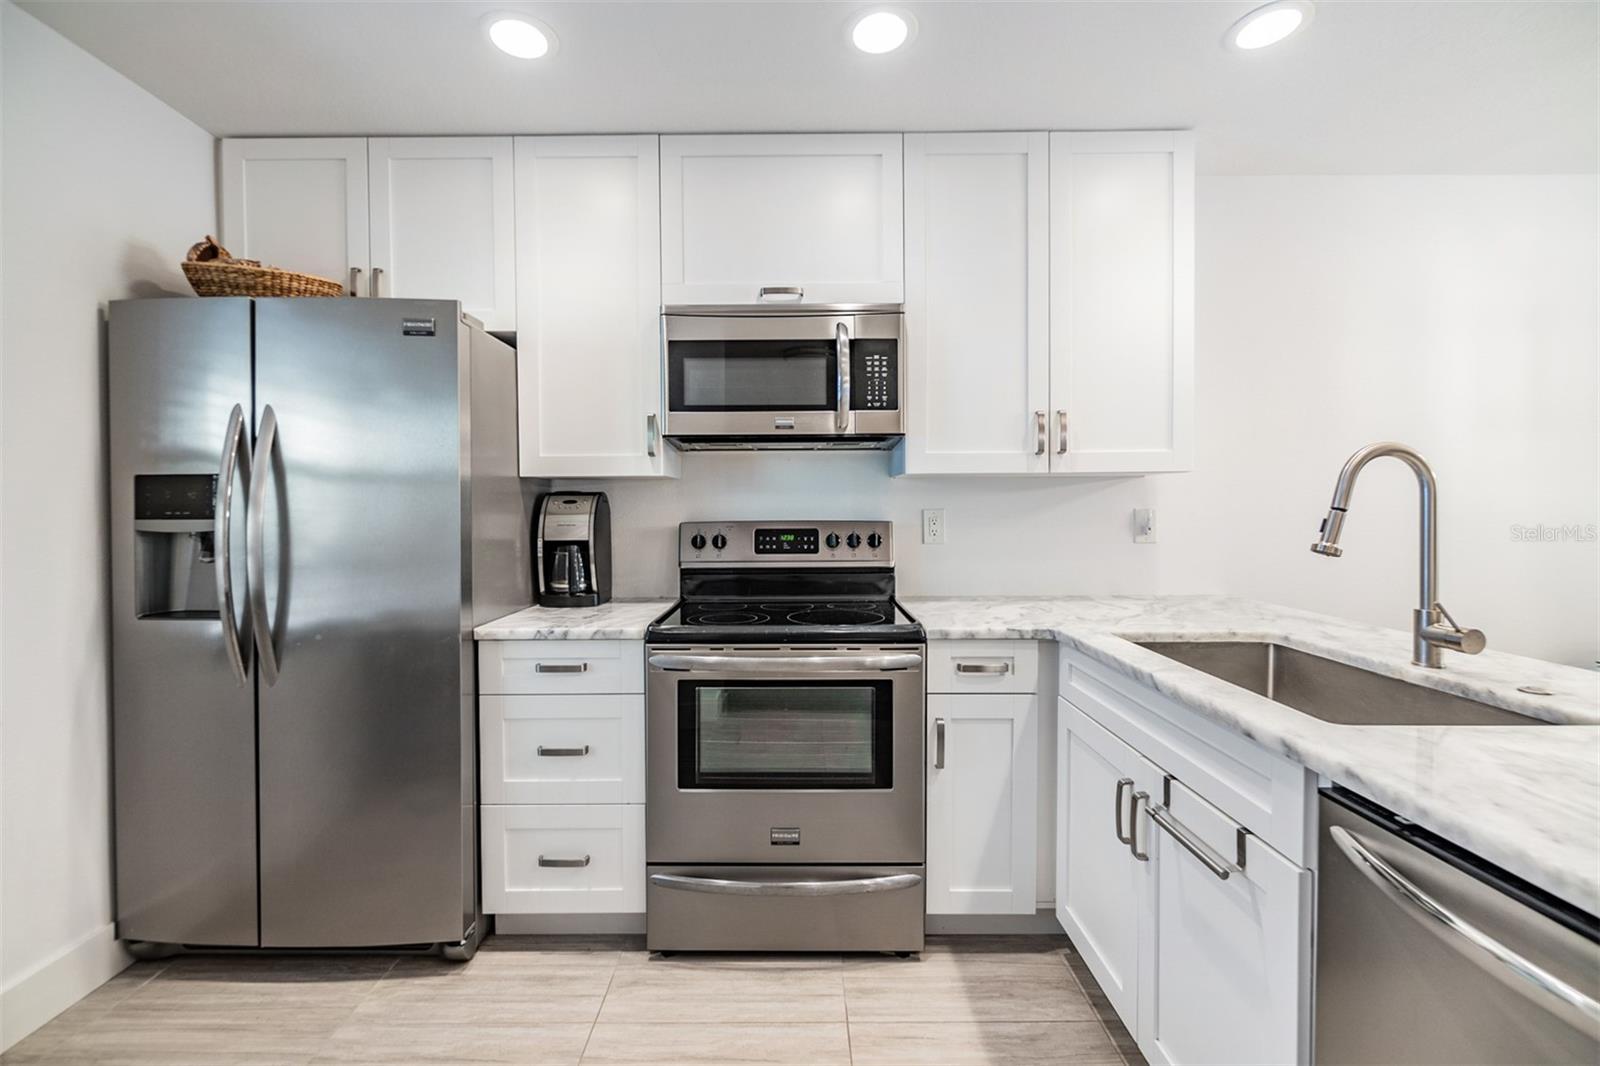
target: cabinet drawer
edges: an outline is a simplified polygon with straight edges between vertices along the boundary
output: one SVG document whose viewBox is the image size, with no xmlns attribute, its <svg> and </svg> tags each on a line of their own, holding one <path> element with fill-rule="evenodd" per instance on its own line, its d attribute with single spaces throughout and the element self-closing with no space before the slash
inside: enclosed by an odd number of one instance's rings
<svg viewBox="0 0 1600 1066">
<path fill-rule="evenodd" d="M 601 641 L 529 640 L 525 641 L 485 641 L 479 643 L 479 692 L 494 695 L 585 693 L 643 693 L 643 649 L 641 641 Z"/>
<path fill-rule="evenodd" d="M 483 909 L 490 914 L 526 913 L 641 913 L 644 908 L 645 878 L 644 841 L 644 809 L 642 805 L 587 805 L 505 806 L 487 805 L 482 808 Z"/>
<path fill-rule="evenodd" d="M 644 698 L 635 694 L 583 694 L 579 695 L 482 696 L 479 705 L 482 799 L 485 804 L 644 803 Z"/>
<path fill-rule="evenodd" d="M 928 654 L 927 687 L 929 692 L 952 693 L 986 692 L 1033 693 L 1037 690 L 1038 668 L 1038 643 L 1034 641 L 951 640 L 930 642 Z"/>
</svg>

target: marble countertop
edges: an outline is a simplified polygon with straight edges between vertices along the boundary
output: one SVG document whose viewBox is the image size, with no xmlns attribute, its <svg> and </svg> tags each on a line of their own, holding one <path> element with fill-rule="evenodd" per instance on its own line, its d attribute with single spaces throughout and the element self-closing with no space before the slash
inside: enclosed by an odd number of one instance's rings
<svg viewBox="0 0 1600 1066">
<path fill-rule="evenodd" d="M 1235 597 L 1189 597 L 1112 597 L 907 599 L 903 606 L 926 627 L 930 639 L 1033 639 L 1058 641 L 1364 796 L 1592 913 L 1600 913 L 1600 673 L 1493 651 L 1472 657 L 1445 651 L 1445 669 L 1431 670 L 1410 665 L 1410 634 Z M 1559 727 L 1351 726 L 1323 722 L 1134 644 L 1158 639 L 1270 641 L 1563 725 Z M 1524 684 L 1549 689 L 1549 697 L 1519 692 Z"/>
<path fill-rule="evenodd" d="M 1411 666 L 1409 632 L 1375 627 L 1257 601 L 1225 596 L 1100 596 L 1041 598 L 909 598 L 902 603 L 934 639 L 1026 639 L 1058 641 L 1484 857 L 1591 913 L 1600 913 L 1600 673 L 1489 650 L 1475 657 L 1445 651 L 1445 668 L 1437 671 Z M 1353 726 L 1326 723 L 1167 658 L 1134 642 L 1163 639 L 1270 641 L 1552 722 L 1561 727 Z M 479 640 L 558 639 L 643 639 L 647 625 L 673 606 L 669 601 L 615 601 L 597 608 L 556 609 L 532 607 L 476 628 Z M 1548 696 L 1519 692 L 1519 685 L 1548 689 Z"/>
<path fill-rule="evenodd" d="M 647 626 L 670 609 L 674 600 L 620 601 L 615 600 L 597 607 L 561 608 L 530 606 L 505 617 L 478 626 L 474 631 L 476 640 L 556 640 L 643 639 Z"/>
</svg>

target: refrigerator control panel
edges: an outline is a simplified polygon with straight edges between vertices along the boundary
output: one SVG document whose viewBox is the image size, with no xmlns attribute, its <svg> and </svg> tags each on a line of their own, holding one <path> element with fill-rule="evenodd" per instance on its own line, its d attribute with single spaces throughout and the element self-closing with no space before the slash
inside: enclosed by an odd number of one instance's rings
<svg viewBox="0 0 1600 1066">
<path fill-rule="evenodd" d="M 136 520 L 210 520 L 214 518 L 217 474 L 135 475 L 134 516 Z"/>
</svg>

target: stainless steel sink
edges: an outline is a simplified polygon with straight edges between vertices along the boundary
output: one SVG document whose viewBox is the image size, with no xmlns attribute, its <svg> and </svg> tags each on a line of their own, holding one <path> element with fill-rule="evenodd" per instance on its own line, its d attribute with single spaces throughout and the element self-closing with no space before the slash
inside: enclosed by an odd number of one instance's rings
<svg viewBox="0 0 1600 1066">
<path fill-rule="evenodd" d="M 1261 642 L 1185 642 L 1151 641 L 1140 645 L 1191 667 L 1322 720 L 1345 725 L 1457 725 L 1526 726 L 1555 724 L 1432 689 L 1423 687 L 1273 643 Z"/>
</svg>

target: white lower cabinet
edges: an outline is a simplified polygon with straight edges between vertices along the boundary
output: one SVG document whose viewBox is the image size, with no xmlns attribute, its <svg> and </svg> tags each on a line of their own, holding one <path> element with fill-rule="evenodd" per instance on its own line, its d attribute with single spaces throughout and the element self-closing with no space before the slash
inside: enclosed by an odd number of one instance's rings
<svg viewBox="0 0 1600 1066">
<path fill-rule="evenodd" d="M 1032 693 L 931 694 L 928 698 L 928 736 L 927 909 L 930 914 L 1033 914 L 1037 905 L 1037 768 L 1038 696 Z"/>
<path fill-rule="evenodd" d="M 481 796 L 485 804 L 552 803 L 644 803 L 644 709 L 642 697 L 632 694 L 559 696 L 552 695 L 480 696 Z"/>
<path fill-rule="evenodd" d="M 644 908 L 644 805 L 593 805 L 494 805 L 482 807 L 483 863 L 483 906 L 485 913 L 641 913 Z"/>
</svg>

